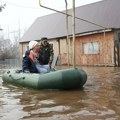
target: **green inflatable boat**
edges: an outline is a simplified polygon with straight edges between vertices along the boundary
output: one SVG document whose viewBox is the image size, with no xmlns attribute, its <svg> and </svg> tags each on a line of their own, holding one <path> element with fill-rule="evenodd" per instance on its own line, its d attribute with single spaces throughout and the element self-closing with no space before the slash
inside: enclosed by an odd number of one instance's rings
<svg viewBox="0 0 120 120">
<path fill-rule="evenodd" d="M 86 75 L 85 71 L 78 69 L 69 69 L 59 70 L 52 72 L 44 74 L 27 73 L 19 72 L 21 71 L 11 69 L 11 70 L 6 71 L 3 75 L 2 78 L 4 82 L 10 83 L 16 85 L 38 89 L 67 89 L 65 90 L 70 89 L 77 89 L 83 87 L 84 83 L 85 84 L 87 80 L 87 73 Z"/>
</svg>

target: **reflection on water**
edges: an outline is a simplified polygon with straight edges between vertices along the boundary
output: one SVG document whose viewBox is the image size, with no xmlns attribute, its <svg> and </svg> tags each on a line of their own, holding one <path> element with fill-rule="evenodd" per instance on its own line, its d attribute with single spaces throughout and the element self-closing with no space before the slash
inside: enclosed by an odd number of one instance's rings
<svg viewBox="0 0 120 120">
<path fill-rule="evenodd" d="M 57 90 L 35 90 L 21 87 L 17 87 L 9 84 L 2 83 L 2 80 L 0 76 L 0 120 L 89 120 L 119 120 L 120 118 L 120 87 L 120 68 L 108 67 L 83 67 L 85 68 L 81 68 L 86 71 L 88 75 L 88 79 L 87 82 L 82 90 L 61 91 Z"/>
</svg>

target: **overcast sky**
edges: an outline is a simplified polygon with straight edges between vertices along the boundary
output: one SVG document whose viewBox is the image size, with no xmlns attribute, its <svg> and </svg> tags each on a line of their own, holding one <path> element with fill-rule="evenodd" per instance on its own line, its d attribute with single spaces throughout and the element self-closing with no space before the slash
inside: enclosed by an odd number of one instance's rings
<svg viewBox="0 0 120 120">
<path fill-rule="evenodd" d="M 0 0 L 0 3 L 6 3 L 6 5 L 5 9 L 1 12 L 0 13 L 0 24 L 2 29 L 3 27 L 3 32 L 4 32 L 8 31 L 8 27 L 10 32 L 11 31 L 18 30 L 20 25 L 21 30 L 22 29 L 29 28 L 30 26 L 35 20 L 38 17 L 53 13 L 52 11 L 42 8 L 39 5 L 39 0 Z M 41 0 L 43 5 L 59 10 L 65 10 L 65 0 Z M 76 7 L 91 3 L 101 1 L 99 0 L 76 0 L 75 3 L 76 3 Z M 68 7 L 71 8 L 72 6 L 72 0 L 67 0 L 68 4 Z"/>
</svg>

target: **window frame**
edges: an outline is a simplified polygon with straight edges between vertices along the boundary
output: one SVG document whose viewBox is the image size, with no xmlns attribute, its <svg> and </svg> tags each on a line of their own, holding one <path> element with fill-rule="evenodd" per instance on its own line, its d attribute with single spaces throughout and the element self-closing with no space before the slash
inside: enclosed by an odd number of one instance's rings
<svg viewBox="0 0 120 120">
<path fill-rule="evenodd" d="M 89 42 L 83 43 L 83 54 L 86 55 L 96 55 L 100 53 L 100 49 L 99 42 L 97 41 L 91 41 L 93 42 Z M 96 45 L 94 44 L 97 43 Z"/>
</svg>

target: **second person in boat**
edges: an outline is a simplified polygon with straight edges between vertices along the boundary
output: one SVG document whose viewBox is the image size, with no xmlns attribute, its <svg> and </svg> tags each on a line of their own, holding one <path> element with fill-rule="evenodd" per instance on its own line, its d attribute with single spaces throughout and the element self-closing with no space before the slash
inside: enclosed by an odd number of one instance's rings
<svg viewBox="0 0 120 120">
<path fill-rule="evenodd" d="M 53 45 L 48 42 L 48 38 L 46 37 L 42 37 L 41 40 L 41 45 L 39 53 L 40 53 L 40 54 L 44 59 L 42 62 L 43 65 L 49 65 L 50 68 L 52 68 L 52 64 L 54 55 Z"/>
</svg>

